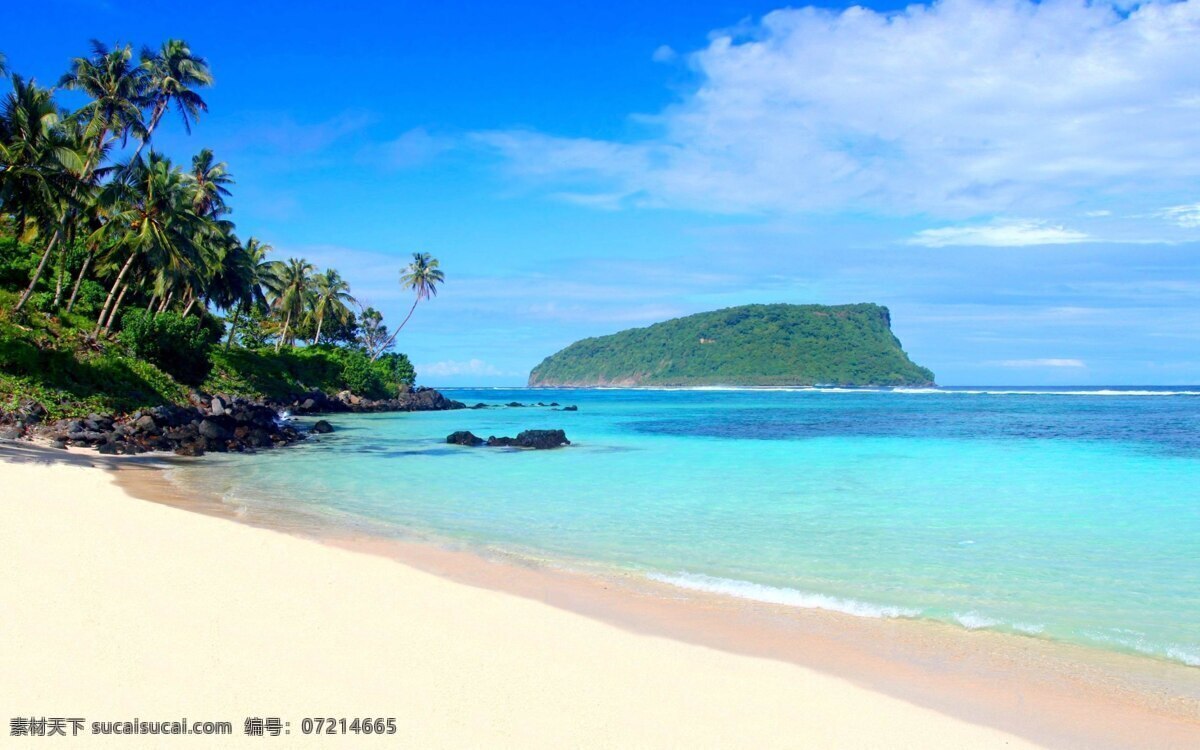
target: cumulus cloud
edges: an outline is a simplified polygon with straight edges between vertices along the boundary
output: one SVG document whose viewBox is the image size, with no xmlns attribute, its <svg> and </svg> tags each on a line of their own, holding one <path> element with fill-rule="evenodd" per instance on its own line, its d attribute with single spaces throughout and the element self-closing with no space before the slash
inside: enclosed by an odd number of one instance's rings
<svg viewBox="0 0 1200 750">
<path fill-rule="evenodd" d="M 997 363 L 999 366 L 1013 368 L 1038 368 L 1042 367 L 1057 368 L 1083 368 L 1087 366 L 1082 360 L 1065 358 L 1043 358 L 1041 359 L 1024 359 L 1004 360 Z"/>
<path fill-rule="evenodd" d="M 1089 240 L 1088 234 L 1036 221 L 1002 221 L 983 225 L 950 227 L 922 230 L 909 240 L 909 244 L 931 247 L 966 246 L 1011 247 L 1077 243 Z"/>
<path fill-rule="evenodd" d="M 1117 195 L 1152 187 L 1161 192 L 1193 186 L 1200 166 L 1200 78 L 1200 0 L 1127 6 L 1077 0 L 947 0 L 885 13 L 859 7 L 836 11 L 812 7 L 776 11 L 753 23 L 713 35 L 707 47 L 687 56 L 699 82 L 688 95 L 656 115 L 638 119 L 653 129 L 646 138 L 629 141 L 565 138 L 528 130 L 476 133 L 476 138 L 505 157 L 514 172 L 549 188 L 552 194 L 617 196 L 624 204 L 732 212 L 797 212 L 847 210 L 962 217 L 1068 206 L 1094 195 Z"/>
</svg>

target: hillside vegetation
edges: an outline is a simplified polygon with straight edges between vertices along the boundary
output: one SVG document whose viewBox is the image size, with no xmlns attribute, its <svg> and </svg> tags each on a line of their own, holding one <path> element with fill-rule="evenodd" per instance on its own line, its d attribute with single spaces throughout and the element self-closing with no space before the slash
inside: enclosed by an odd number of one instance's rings
<svg viewBox="0 0 1200 750">
<path fill-rule="evenodd" d="M 397 335 L 412 317 L 418 303 L 435 296 L 445 277 L 436 258 L 418 251 L 399 275 L 400 286 L 414 294 L 407 316 L 390 332 L 380 312 L 355 300 L 349 282 L 334 268 L 319 269 L 302 257 L 277 258 L 268 242 L 246 233 L 230 219 L 236 181 L 227 164 L 206 147 L 176 159 L 161 151 L 155 135 L 179 124 L 190 134 L 208 108 L 201 93 L 214 83 L 209 64 L 183 40 L 171 39 L 135 54 L 134 45 L 93 42 L 89 51 L 68 61 L 56 87 L 48 88 L 0 65 L 0 117 L 0 426 L 18 409 L 27 414 L 38 403 L 53 417 L 130 412 L 143 407 L 186 403 L 191 390 L 278 400 L 309 391 L 348 391 L 371 400 L 393 399 L 412 385 L 415 376 L 408 358 L 394 351 Z M 63 107 L 64 92 L 79 109 Z"/>
<path fill-rule="evenodd" d="M 930 385 L 935 380 L 932 371 L 912 363 L 891 330 L 889 309 L 872 303 L 836 306 L 772 304 L 742 306 L 697 314 L 610 335 L 581 340 L 547 358 L 530 372 L 530 386 L 656 385 L 675 386 L 730 385 L 765 386 L 832 384 L 848 386 Z"/>
</svg>

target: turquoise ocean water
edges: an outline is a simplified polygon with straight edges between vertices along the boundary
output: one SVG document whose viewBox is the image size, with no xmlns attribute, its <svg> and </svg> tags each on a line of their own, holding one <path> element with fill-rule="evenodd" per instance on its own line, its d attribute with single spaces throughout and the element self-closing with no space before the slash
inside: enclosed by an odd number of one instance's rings
<svg viewBox="0 0 1200 750">
<path fill-rule="evenodd" d="M 252 456 L 224 456 L 177 470 L 181 480 L 221 494 L 229 503 L 266 510 L 301 506 L 336 524 L 368 523 L 377 533 L 420 534 L 506 552 L 614 568 L 690 588 L 803 607 L 818 607 L 871 617 L 917 617 L 1093 645 L 1200 666 L 1200 388 L 1116 389 L 981 388 L 945 390 L 854 391 L 822 390 L 446 390 L 448 396 L 468 403 L 551 402 L 579 405 L 578 413 L 525 408 L 333 417 L 338 432 L 307 444 Z M 532 428 L 564 428 L 574 445 L 564 450 L 528 452 L 445 445 L 447 433 L 466 428 L 485 438 Z"/>
</svg>

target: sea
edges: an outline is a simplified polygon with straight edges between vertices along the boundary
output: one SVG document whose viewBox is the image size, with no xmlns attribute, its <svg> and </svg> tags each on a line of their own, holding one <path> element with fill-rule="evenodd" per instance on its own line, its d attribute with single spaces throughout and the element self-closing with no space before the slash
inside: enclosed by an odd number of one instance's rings
<svg viewBox="0 0 1200 750">
<path fill-rule="evenodd" d="M 796 607 L 826 609 L 863 617 L 928 619 L 970 629 L 989 629 L 1125 652 L 1200 667 L 1200 387 L 1076 388 L 977 387 L 912 389 L 769 388 L 631 389 L 444 389 L 446 396 L 486 409 L 328 417 L 337 431 L 283 450 L 222 456 L 172 469 L 174 479 L 217 496 L 239 512 L 278 513 L 301 509 L 321 523 L 534 559 L 547 564 L 637 576 L 687 589 Z M 446 445 L 447 434 L 467 429 L 482 437 L 512 435 L 527 429 L 564 429 L 572 445 L 543 451 Z"/>
</svg>

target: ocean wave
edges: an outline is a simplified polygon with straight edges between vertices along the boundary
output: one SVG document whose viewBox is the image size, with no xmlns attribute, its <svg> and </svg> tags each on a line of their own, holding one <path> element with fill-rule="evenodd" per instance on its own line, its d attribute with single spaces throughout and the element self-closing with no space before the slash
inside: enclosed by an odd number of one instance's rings
<svg viewBox="0 0 1200 750">
<path fill-rule="evenodd" d="M 828 610 L 857 616 L 880 618 L 915 617 L 920 614 L 919 610 L 895 606 L 877 605 L 860 601 L 806 592 L 795 589 L 768 586 L 750 582 L 698 574 L 681 573 L 676 575 L 648 574 L 650 579 L 684 589 L 719 594 L 766 603 L 803 608 Z"/>
<path fill-rule="evenodd" d="M 1200 391 L 1190 390 L 1130 390 L 1108 389 L 1082 390 L 1030 390 L 968 389 L 896 388 L 889 392 L 908 395 L 1000 395 L 1047 396 L 1097 396 L 1118 397 L 1135 396 L 1139 397 L 1152 396 L 1200 396 Z"/>
<path fill-rule="evenodd" d="M 1088 631 L 1083 634 L 1094 641 L 1143 654 L 1166 659 L 1194 667 L 1200 667 L 1200 651 L 1169 643 L 1164 644 L 1151 642 L 1141 635 L 1114 635 L 1110 633 L 1094 631 Z M 1133 633 L 1133 631 L 1121 630 L 1125 633 Z"/>
</svg>

